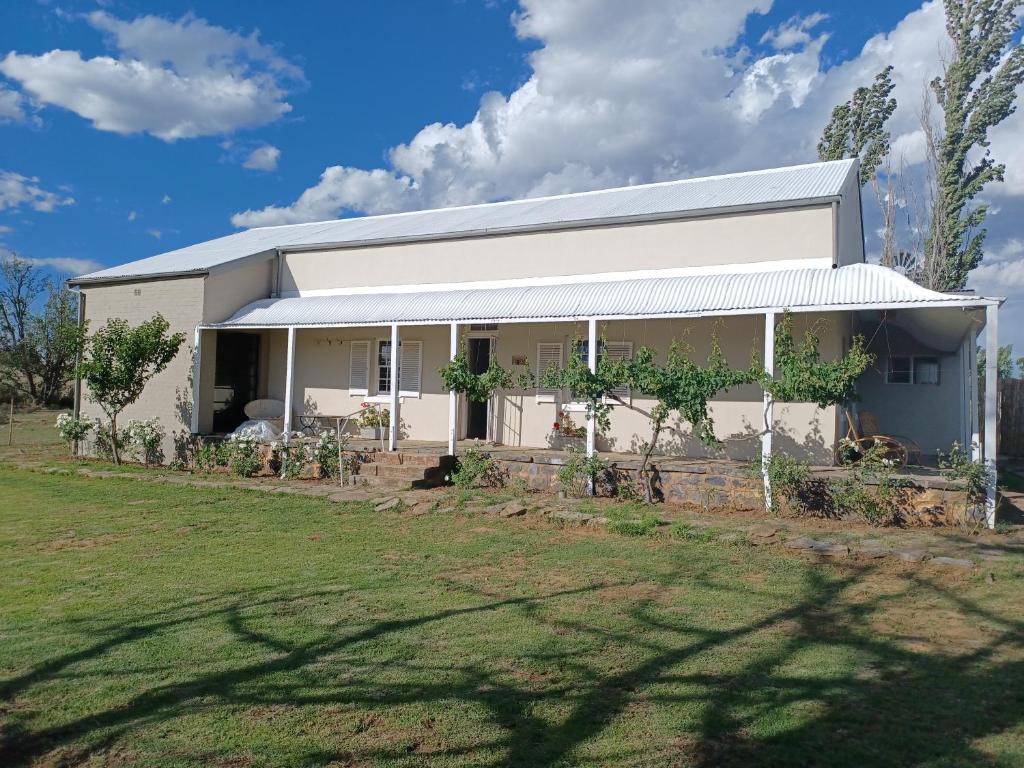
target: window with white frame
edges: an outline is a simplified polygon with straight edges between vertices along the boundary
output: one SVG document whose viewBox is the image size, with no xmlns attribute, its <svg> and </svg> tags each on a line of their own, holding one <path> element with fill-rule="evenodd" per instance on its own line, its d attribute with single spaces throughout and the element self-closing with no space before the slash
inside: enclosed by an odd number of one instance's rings
<svg viewBox="0 0 1024 768">
<path fill-rule="evenodd" d="M 890 355 L 888 360 L 887 377 L 887 382 L 891 384 L 915 384 L 936 385 L 940 384 L 940 361 L 938 357 L 932 356 L 922 356 Z"/>
<path fill-rule="evenodd" d="M 422 341 L 399 341 L 399 395 L 417 397 L 421 394 Z M 377 395 L 390 395 L 392 383 L 391 356 L 391 341 L 381 339 L 377 343 L 376 368 L 375 366 L 377 391 Z"/>
<path fill-rule="evenodd" d="M 563 347 L 560 342 L 542 342 L 537 344 L 536 371 L 536 402 L 556 402 L 559 398 L 560 392 L 559 388 L 551 388 L 542 386 L 542 379 L 545 371 L 551 366 L 561 367 Z"/>
<path fill-rule="evenodd" d="M 350 395 L 368 396 L 369 389 L 370 342 L 366 340 L 352 341 L 350 347 L 349 390 Z"/>
</svg>

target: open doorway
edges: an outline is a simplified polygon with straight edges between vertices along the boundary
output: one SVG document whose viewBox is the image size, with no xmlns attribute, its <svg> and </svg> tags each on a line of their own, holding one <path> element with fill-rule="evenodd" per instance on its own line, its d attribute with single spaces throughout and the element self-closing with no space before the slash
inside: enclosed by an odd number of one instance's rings
<svg viewBox="0 0 1024 768">
<path fill-rule="evenodd" d="M 469 400 L 467 406 L 466 437 L 470 439 L 487 439 L 487 432 L 489 409 L 489 402 L 476 402 Z M 482 374 L 488 369 L 492 352 L 492 339 L 487 337 L 474 338 L 470 337 L 468 341 L 467 353 L 469 367 L 474 374 Z"/>
<path fill-rule="evenodd" d="M 256 334 L 226 332 L 217 332 L 214 389 L 213 427 L 215 433 L 230 433 L 245 420 L 244 407 L 253 400 L 257 399 L 260 336 Z"/>
</svg>

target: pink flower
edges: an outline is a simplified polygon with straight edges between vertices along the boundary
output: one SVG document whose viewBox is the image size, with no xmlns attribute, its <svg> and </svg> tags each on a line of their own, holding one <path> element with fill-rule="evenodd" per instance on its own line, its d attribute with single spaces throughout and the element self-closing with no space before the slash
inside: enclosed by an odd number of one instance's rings
<svg viewBox="0 0 1024 768">
<path fill-rule="evenodd" d="M 366 402 L 362 402 L 364 403 L 361 403 L 361 408 L 365 408 L 369 407 L 370 404 Z"/>
</svg>

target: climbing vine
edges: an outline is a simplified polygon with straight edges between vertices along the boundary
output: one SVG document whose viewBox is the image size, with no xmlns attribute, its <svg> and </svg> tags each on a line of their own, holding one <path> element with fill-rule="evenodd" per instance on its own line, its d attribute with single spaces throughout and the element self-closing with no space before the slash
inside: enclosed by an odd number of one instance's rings
<svg viewBox="0 0 1024 768">
<path fill-rule="evenodd" d="M 806 331 L 802 341 L 797 342 L 793 335 L 793 315 L 786 311 L 775 329 L 775 377 L 762 376 L 761 385 L 779 402 L 812 402 L 823 408 L 846 403 L 856 398 L 855 385 L 857 379 L 874 360 L 874 356 L 866 351 L 863 337 L 859 335 L 854 337 L 849 350 L 844 356 L 832 361 L 823 361 L 820 357 L 818 332 L 813 326 Z"/>
<path fill-rule="evenodd" d="M 487 402 L 495 391 L 512 388 L 514 383 L 525 389 L 533 386 L 533 378 L 527 367 L 516 374 L 500 365 L 495 356 L 491 357 L 487 370 L 480 374 L 473 373 L 469 364 L 467 352 L 464 345 L 453 359 L 438 370 L 446 389 L 465 394 L 468 399 L 475 402 Z"/>
<path fill-rule="evenodd" d="M 692 350 L 678 342 L 673 342 L 663 366 L 655 363 L 655 350 L 642 346 L 629 364 L 629 384 L 641 393 L 657 399 L 650 412 L 651 438 L 646 445 L 639 473 L 648 503 L 654 500 L 653 478 L 648 470 L 649 460 L 672 412 L 676 412 L 693 427 L 693 433 L 703 445 L 713 448 L 720 446 L 720 442 L 715 435 L 713 421 L 708 410 L 708 401 L 718 394 L 738 386 L 759 381 L 763 373 L 754 359 L 746 370 L 733 369 L 728 363 L 722 351 L 716 334 L 712 334 L 710 354 L 704 367 L 693 361 L 689 354 Z"/>
<path fill-rule="evenodd" d="M 585 403 L 586 418 L 594 417 L 599 432 L 609 429 L 611 406 L 606 400 L 611 400 L 624 404 L 615 391 L 629 384 L 630 378 L 630 361 L 626 359 L 609 359 L 607 355 L 598 355 L 596 371 L 591 371 L 588 363 L 580 352 L 583 342 L 576 338 L 571 347 L 574 351 L 565 367 L 552 365 L 541 374 L 541 382 L 544 387 L 569 390 L 572 401 Z M 606 345 L 602 340 L 599 350 Z"/>
</svg>

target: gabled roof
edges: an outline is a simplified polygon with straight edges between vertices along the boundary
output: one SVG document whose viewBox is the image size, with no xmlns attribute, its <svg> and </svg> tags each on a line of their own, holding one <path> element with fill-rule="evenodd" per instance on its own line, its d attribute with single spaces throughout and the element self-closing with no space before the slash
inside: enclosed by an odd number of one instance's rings
<svg viewBox="0 0 1024 768">
<path fill-rule="evenodd" d="M 237 260 L 279 249 L 325 246 L 348 247 L 364 244 L 466 237 L 678 217 L 714 211 L 753 210 L 840 199 L 849 176 L 857 173 L 856 160 L 842 160 L 564 195 L 385 215 L 358 217 L 324 222 L 256 228 L 77 277 L 71 283 L 99 282 L 171 275 L 200 274 Z"/>
<path fill-rule="evenodd" d="M 609 280 L 573 278 L 547 285 L 512 285 L 490 288 L 456 288 L 433 291 L 399 291 L 392 287 L 357 293 L 258 300 L 244 307 L 227 320 L 207 327 L 327 327 L 464 322 L 500 322 L 610 318 L 743 314 L 786 309 L 796 311 L 944 306 L 975 307 L 997 302 L 976 296 L 945 294 L 924 288 L 890 269 L 879 265 L 853 264 L 837 268 L 825 267 L 757 270 Z"/>
</svg>

